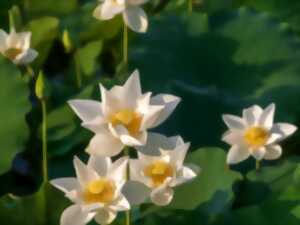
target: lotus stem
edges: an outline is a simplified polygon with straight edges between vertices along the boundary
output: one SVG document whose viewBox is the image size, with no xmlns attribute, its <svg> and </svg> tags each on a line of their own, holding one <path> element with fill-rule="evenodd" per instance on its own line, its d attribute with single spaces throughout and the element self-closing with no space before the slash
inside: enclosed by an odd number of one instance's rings
<svg viewBox="0 0 300 225">
<path fill-rule="evenodd" d="M 227 172 L 228 170 L 229 172 L 230 168 L 229 164 L 225 163 L 225 167 L 224 167 Z"/>
<path fill-rule="evenodd" d="M 124 22 L 123 37 L 123 62 L 126 67 L 128 64 L 128 28 L 126 24 Z"/>
<path fill-rule="evenodd" d="M 189 13 L 193 12 L 193 0 L 188 0 L 188 11 Z"/>
<path fill-rule="evenodd" d="M 257 172 L 260 168 L 260 161 L 258 160 L 256 160 L 256 165 L 255 166 Z"/>
<path fill-rule="evenodd" d="M 33 69 L 29 64 L 26 68 L 27 72 L 29 76 L 34 77 L 35 74 Z"/>
<path fill-rule="evenodd" d="M 47 183 L 49 179 L 48 174 L 48 166 L 47 149 L 47 109 L 46 102 L 43 98 L 41 101 L 42 109 L 42 143 L 43 161 L 43 175 L 44 183 Z"/>
<path fill-rule="evenodd" d="M 130 210 L 129 210 L 125 212 L 125 225 L 130 225 L 131 223 L 131 217 Z M 127 182 L 130 178 L 130 171 L 129 164 L 127 164 L 126 177 Z M 129 156 L 129 153 L 130 147 L 126 146 L 124 150 L 124 154 L 125 156 Z"/>
<path fill-rule="evenodd" d="M 125 215 L 126 217 L 126 225 L 130 225 L 131 218 L 129 217 L 131 217 L 130 213 L 130 209 L 128 212 L 127 210 Z"/>
<path fill-rule="evenodd" d="M 80 68 L 78 57 L 79 56 L 75 55 L 74 63 L 75 63 L 76 78 L 76 82 L 78 89 L 80 89 L 82 85 L 81 69 Z"/>
<path fill-rule="evenodd" d="M 11 33 L 14 29 L 15 31 L 15 23 L 14 16 L 12 10 L 10 10 L 8 11 L 9 21 L 9 27 Z"/>
</svg>

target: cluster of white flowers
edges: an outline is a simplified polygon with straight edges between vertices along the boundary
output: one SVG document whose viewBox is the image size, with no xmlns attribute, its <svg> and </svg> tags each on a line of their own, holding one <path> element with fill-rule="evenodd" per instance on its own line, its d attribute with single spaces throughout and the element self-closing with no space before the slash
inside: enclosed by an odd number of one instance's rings
<svg viewBox="0 0 300 225">
<path fill-rule="evenodd" d="M 151 92 L 143 94 L 140 85 L 139 73 L 136 69 L 123 86 L 114 86 L 110 91 L 100 84 L 102 102 L 90 100 L 73 100 L 69 101 L 70 106 L 82 121 L 82 126 L 95 133 L 86 150 L 90 157 L 88 164 L 84 165 L 79 159 L 75 158 L 74 162 L 77 178 L 60 178 L 51 182 L 54 186 L 63 191 L 74 204 L 65 210 L 61 218 L 61 225 L 84 225 L 93 219 L 100 224 L 109 224 L 116 218 L 117 212 L 130 210 L 131 206 L 141 204 L 148 199 L 157 205 L 162 206 L 168 205 L 172 201 L 174 194 L 174 187 L 190 181 L 197 176 L 199 169 L 194 164 L 189 167 L 183 163 L 190 144 L 184 142 L 180 136 L 168 137 L 154 133 L 148 133 L 149 129 L 156 127 L 166 120 L 180 102 L 180 98 L 172 95 L 161 94 L 153 97 Z M 227 164 L 236 164 L 252 155 L 258 160 L 266 159 L 270 160 L 279 158 L 282 151 L 278 143 L 295 132 L 297 128 L 291 124 L 283 123 L 273 124 L 275 105 L 271 104 L 264 110 L 256 105 L 243 111 L 243 118 L 224 114 L 223 119 L 230 130 L 224 134 L 223 140 L 232 146 L 227 157 Z M 94 10 L 94 17 L 101 20 L 111 19 L 119 14 L 123 15 L 124 23 L 135 32 L 146 32 L 148 25 L 147 16 L 140 6 L 149 0 L 101 0 L 100 5 Z M 129 147 L 136 150 L 138 156 L 135 160 L 123 157 L 113 163 L 109 157 L 120 155 L 124 149 Z"/>
<path fill-rule="evenodd" d="M 77 178 L 59 178 L 51 182 L 54 186 L 66 193 L 66 196 L 75 204 L 65 210 L 61 218 L 61 225 L 77 224 L 82 225 L 87 223 L 94 218 L 100 224 L 108 224 L 112 222 L 119 211 L 128 211 L 131 205 L 140 204 L 149 199 L 156 205 L 164 206 L 170 203 L 174 194 L 174 187 L 187 182 L 196 177 L 195 165 L 192 169 L 183 164 L 190 143 L 185 143 L 180 136 L 168 137 L 154 133 L 148 133 L 148 129 L 156 127 L 167 119 L 181 100 L 177 96 L 162 94 L 152 97 L 150 92 L 143 94 L 140 86 L 139 72 L 135 71 L 123 86 L 114 86 L 111 90 L 107 90 L 100 84 L 102 102 L 87 100 L 71 100 L 69 104 L 82 121 L 82 126 L 90 130 L 95 134 L 87 148 L 90 158 L 86 167 L 79 159 L 75 158 L 74 162 Z M 138 151 L 138 159 L 130 159 L 123 157 L 113 163 L 109 157 L 118 155 L 128 146 Z"/>
<path fill-rule="evenodd" d="M 61 216 L 61 225 L 84 225 L 94 219 L 98 224 L 110 224 L 116 217 L 118 212 L 130 210 L 132 205 L 138 205 L 148 200 L 159 206 L 164 206 L 170 204 L 174 195 L 174 187 L 190 181 L 198 175 L 200 169 L 195 165 L 186 166 L 184 162 L 190 144 L 184 142 L 180 136 L 168 137 L 155 133 L 148 132 L 148 130 L 157 127 L 170 116 L 180 101 L 179 97 L 167 94 L 160 94 L 153 97 L 151 92 L 142 93 L 139 73 L 136 69 L 123 86 L 114 86 L 110 91 L 100 84 L 101 102 L 90 100 L 73 100 L 69 101 L 70 106 L 82 121 L 82 126 L 94 133 L 94 135 L 85 151 L 90 155 L 87 166 L 75 156 L 74 161 L 76 178 L 61 178 L 52 180 L 51 184 L 63 192 L 74 204 L 66 209 Z M 224 115 L 223 119 L 229 129 L 223 136 L 222 140 L 232 146 L 227 155 L 227 164 L 236 164 L 246 159 L 251 155 L 258 161 L 263 159 L 270 160 L 278 159 L 282 153 L 282 148 L 278 143 L 294 133 L 298 129 L 294 125 L 286 123 L 274 123 L 275 104 L 270 104 L 265 110 L 256 105 L 244 110 L 242 118 L 231 115 Z M 125 24 L 134 31 L 140 33 L 147 32 L 148 22 L 146 14 L 140 6 L 150 0 L 101 0 L 100 4 L 94 11 L 94 17 L 101 20 L 108 20 L 114 18 L 117 14 L 122 14 Z M 30 63 L 37 57 L 38 53 L 30 47 L 31 32 L 25 32 L 17 33 L 13 28 L 10 34 L 0 29 L 0 53 L 17 65 L 25 65 Z M 113 162 L 110 157 L 119 156 L 126 148 L 137 151 L 137 158 L 131 159 L 126 155 Z"/>
<path fill-rule="evenodd" d="M 194 165 L 189 166 L 184 165 L 184 160 L 190 144 L 184 142 L 180 136 L 168 137 L 155 133 L 148 132 L 148 129 L 156 127 L 167 119 L 181 100 L 177 96 L 162 94 L 152 97 L 150 93 L 142 94 L 138 70 L 129 77 L 124 86 L 114 86 L 111 90 L 107 90 L 100 84 L 102 102 L 90 100 L 71 100 L 69 104 L 82 121 L 82 126 L 92 131 L 94 135 L 87 148 L 90 158 L 86 167 L 79 159 L 75 158 L 74 162 L 77 178 L 62 178 L 51 181 L 53 185 L 64 192 L 74 205 L 65 210 L 61 219 L 61 225 L 77 224 L 82 225 L 87 223 L 94 218 L 99 224 L 109 224 L 116 218 L 117 212 L 130 210 L 131 205 L 140 205 L 148 199 L 157 205 L 162 206 L 168 205 L 172 201 L 174 194 L 174 187 L 190 181 L 197 176 L 199 169 Z M 273 123 L 275 105 L 271 104 L 264 110 L 256 105 L 244 110 L 242 118 L 231 115 L 224 115 L 223 119 L 230 130 L 224 134 L 223 140 L 232 146 L 227 157 L 227 164 L 236 164 L 252 155 L 258 160 L 265 159 L 269 160 L 279 158 L 282 151 L 278 143 L 295 132 L 297 128 L 293 125 L 285 123 Z M 137 151 L 138 158 L 134 159 L 123 157 L 113 163 L 109 157 L 119 155 L 128 146 Z"/>
</svg>

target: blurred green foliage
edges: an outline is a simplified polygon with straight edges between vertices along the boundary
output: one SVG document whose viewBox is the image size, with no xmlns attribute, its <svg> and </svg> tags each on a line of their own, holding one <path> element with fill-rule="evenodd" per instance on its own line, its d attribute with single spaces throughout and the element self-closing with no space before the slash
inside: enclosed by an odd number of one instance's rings
<svg viewBox="0 0 300 225">
<path fill-rule="evenodd" d="M 187 2 L 183 0 L 154 0 L 149 2 L 146 7 L 150 22 L 149 31 L 145 34 L 130 33 L 129 50 L 129 70 L 124 74 L 122 67 L 122 18 L 118 17 L 110 21 L 98 21 L 91 16 L 97 0 L 0 0 L 0 24 L 2 29 L 9 30 L 8 11 L 16 4 L 20 11 L 13 10 L 18 31 L 29 29 L 32 33 L 32 46 L 39 51 L 39 58 L 31 65 L 36 74 L 34 79 L 29 78 L 25 68 L 18 68 L 0 56 L 0 84 L 1 116 L 0 137 L 1 144 L 0 171 L 0 214 L 1 224 L 8 225 L 52 225 L 59 224 L 59 217 L 68 202 L 61 193 L 50 187 L 41 186 L 41 107 L 34 93 L 34 84 L 38 71 L 44 71 L 47 91 L 48 119 L 48 137 L 50 178 L 74 176 L 72 160 L 75 153 L 86 160 L 85 148 L 92 134 L 80 126 L 80 122 L 68 106 L 67 101 L 74 98 L 101 99 L 97 83 L 102 82 L 107 88 L 120 83 L 136 68 L 140 70 L 143 89 L 147 91 L 171 93 L 182 97 L 182 102 L 170 119 L 157 130 L 170 135 L 182 135 L 186 141 L 193 142 L 187 161 L 198 164 L 202 169 L 200 176 L 191 183 L 177 189 L 173 203 L 169 207 L 161 208 L 146 204 L 133 212 L 134 223 L 147 225 L 167 223 L 197 225 L 230 224 L 269 225 L 300 224 L 300 200 L 299 133 L 283 143 L 284 153 L 282 159 L 271 163 L 265 161 L 260 172 L 253 171 L 255 161 L 249 160 L 229 170 L 224 166 L 227 147 L 219 140 L 225 128 L 221 120 L 221 113 L 241 113 L 241 109 L 254 103 L 264 106 L 273 101 L 277 106 L 276 120 L 300 124 L 300 0 L 194 0 L 194 13 L 187 14 Z M 114 224 L 123 224 L 122 214 Z M 66 44 L 67 31 L 69 48 Z M 47 195 L 43 195 L 45 188 Z"/>
<path fill-rule="evenodd" d="M 17 68 L 9 62 L 2 57 L 1 56 L 0 61 L 1 74 L 0 79 L 2 86 L 0 93 L 0 97 L 2 105 L 0 112 L 1 118 L 2 118 L 0 135 L 2 152 L 1 150 L 0 171 L 1 174 L 5 172 L 10 169 L 13 159 L 16 153 L 22 150 L 23 146 L 24 146 L 29 135 L 29 130 L 25 120 L 25 114 L 28 113 L 31 107 L 29 99 L 29 91 L 26 84 Z"/>
</svg>

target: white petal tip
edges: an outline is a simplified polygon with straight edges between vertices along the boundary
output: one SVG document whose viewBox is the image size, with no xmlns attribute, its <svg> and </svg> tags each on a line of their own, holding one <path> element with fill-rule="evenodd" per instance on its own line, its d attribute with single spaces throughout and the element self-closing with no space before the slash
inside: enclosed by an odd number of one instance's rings
<svg viewBox="0 0 300 225">
<path fill-rule="evenodd" d="M 74 165 L 79 164 L 83 164 L 83 162 L 76 156 L 74 156 L 73 161 Z"/>
</svg>

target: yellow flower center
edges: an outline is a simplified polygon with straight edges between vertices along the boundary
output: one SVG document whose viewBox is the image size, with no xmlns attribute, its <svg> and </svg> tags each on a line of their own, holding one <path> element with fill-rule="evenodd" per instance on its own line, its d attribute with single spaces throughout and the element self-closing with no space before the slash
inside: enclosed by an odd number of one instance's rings
<svg viewBox="0 0 300 225">
<path fill-rule="evenodd" d="M 113 126 L 120 125 L 122 125 L 126 127 L 129 132 L 132 136 L 136 136 L 139 132 L 140 126 L 141 126 L 142 118 L 139 114 L 134 111 L 128 109 L 124 109 L 114 114 L 110 117 L 110 122 L 111 122 Z"/>
<path fill-rule="evenodd" d="M 247 129 L 244 135 L 244 136 L 246 143 L 252 147 L 259 147 L 265 145 L 269 137 L 269 133 L 264 128 L 258 127 L 254 127 Z"/>
<path fill-rule="evenodd" d="M 157 160 L 152 163 L 144 168 L 144 175 L 151 178 L 152 183 L 154 187 L 157 187 L 164 183 L 164 182 L 168 177 L 172 177 L 174 173 L 172 166 L 168 163 L 161 160 Z"/>
<path fill-rule="evenodd" d="M 85 191 L 83 195 L 84 200 L 87 204 L 100 203 L 107 203 L 111 202 L 114 198 L 115 191 L 116 189 L 115 184 L 111 181 L 105 178 L 90 182 L 87 186 Z"/>
<path fill-rule="evenodd" d="M 5 56 L 11 60 L 14 60 L 18 55 L 22 53 L 22 49 L 16 48 L 11 48 L 7 49 L 4 53 Z"/>
<path fill-rule="evenodd" d="M 122 4 L 122 3 L 117 0 L 111 0 L 111 2 L 113 5 L 118 6 Z"/>
</svg>

